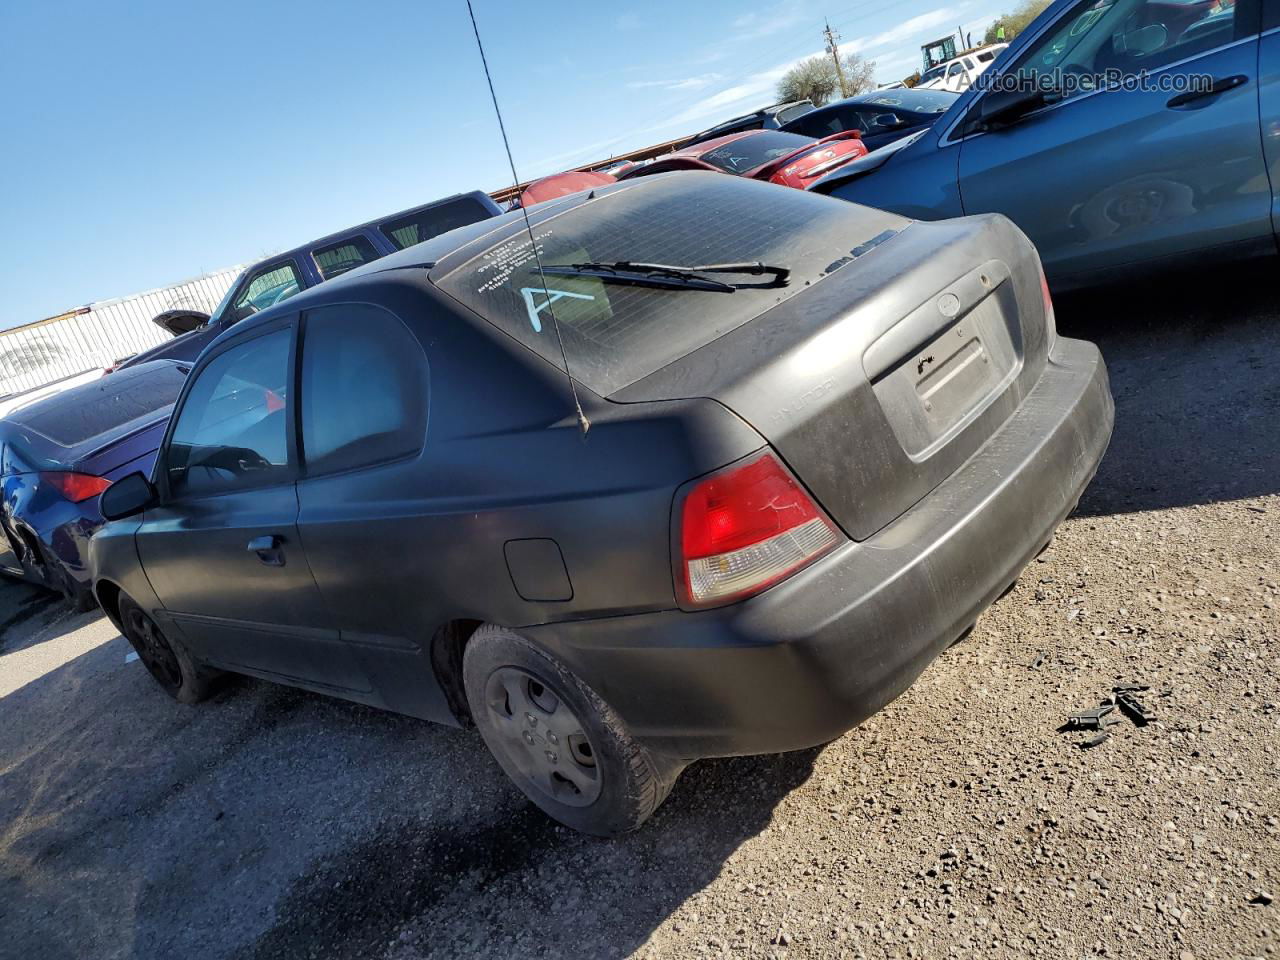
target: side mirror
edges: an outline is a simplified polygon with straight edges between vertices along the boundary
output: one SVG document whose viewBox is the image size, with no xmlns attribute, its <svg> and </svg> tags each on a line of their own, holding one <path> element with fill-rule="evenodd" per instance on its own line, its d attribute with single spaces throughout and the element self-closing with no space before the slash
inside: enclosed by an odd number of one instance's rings
<svg viewBox="0 0 1280 960">
<path fill-rule="evenodd" d="M 887 113 L 874 117 L 874 121 L 875 125 L 885 129 L 894 129 L 907 125 L 898 115 L 892 113 Z"/>
<path fill-rule="evenodd" d="M 101 494 L 99 500 L 99 510 L 106 520 L 118 520 L 140 513 L 157 502 L 158 493 L 145 474 L 138 471 L 124 477 L 114 483 Z"/>
<path fill-rule="evenodd" d="M 995 127 L 1009 124 L 1052 101 L 1052 95 L 1042 90 L 993 90 L 984 96 L 979 109 L 979 119 L 984 126 Z"/>
</svg>

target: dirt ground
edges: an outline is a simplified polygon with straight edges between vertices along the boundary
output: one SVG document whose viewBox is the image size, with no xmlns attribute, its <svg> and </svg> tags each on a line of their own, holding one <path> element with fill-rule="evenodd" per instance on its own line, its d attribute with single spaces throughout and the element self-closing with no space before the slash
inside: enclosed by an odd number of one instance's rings
<svg viewBox="0 0 1280 960">
<path fill-rule="evenodd" d="M 388 958 L 457 957 L 1026 957 L 1207 958 L 1272 957 L 1280 946 L 1280 841 L 1280 669 L 1280 328 L 1269 276 L 1263 271 L 1060 301 L 1060 328 L 1099 341 L 1110 365 L 1117 404 L 1117 431 L 1097 479 L 1054 543 L 965 640 L 938 659 L 903 697 L 862 727 L 819 751 L 700 763 L 687 770 L 663 808 L 637 835 L 606 843 L 560 830 L 510 788 L 474 733 L 447 729 L 260 682 L 239 682 L 196 709 L 166 699 L 105 619 L 69 613 L 51 598 L 18 584 L 0 583 L 0 958 Z M 1156 718 L 1144 727 L 1124 718 L 1103 744 L 1082 748 L 1090 734 L 1057 731 L 1067 716 L 1131 681 L 1152 687 L 1140 697 Z"/>
</svg>

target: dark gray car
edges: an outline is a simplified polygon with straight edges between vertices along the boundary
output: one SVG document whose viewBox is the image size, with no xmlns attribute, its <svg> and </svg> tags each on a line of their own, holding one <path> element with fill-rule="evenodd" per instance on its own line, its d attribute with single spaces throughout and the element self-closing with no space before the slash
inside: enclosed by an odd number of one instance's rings
<svg viewBox="0 0 1280 960">
<path fill-rule="evenodd" d="M 91 540 L 97 597 L 159 682 L 181 701 L 202 699 L 220 670 L 248 673 L 448 724 L 476 724 L 500 764 L 531 799 L 568 826 L 603 835 L 635 828 L 655 810 L 684 764 L 701 757 L 792 750 L 830 741 L 893 699 L 1014 580 L 1076 503 L 1109 441 L 1113 410 L 1103 361 L 1092 344 L 1058 337 L 1035 251 L 1020 232 L 998 215 L 926 225 L 800 191 L 714 174 L 674 172 L 546 202 L 527 211 L 544 271 L 540 275 L 522 213 L 475 225 L 383 259 L 240 323 L 202 355 L 179 400 L 153 474 L 122 479 L 101 500 L 112 522 Z"/>
</svg>

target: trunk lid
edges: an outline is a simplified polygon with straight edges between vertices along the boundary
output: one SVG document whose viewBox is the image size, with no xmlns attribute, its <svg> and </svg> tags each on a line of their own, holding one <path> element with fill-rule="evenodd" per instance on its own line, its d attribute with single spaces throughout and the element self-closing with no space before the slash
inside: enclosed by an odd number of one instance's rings
<svg viewBox="0 0 1280 960">
<path fill-rule="evenodd" d="M 1045 311 L 1036 252 L 1020 231 L 1002 216 L 985 216 L 933 223 L 914 223 L 881 244 L 836 262 L 821 281 L 746 324 L 610 396 L 626 403 L 705 396 L 722 403 L 762 434 L 852 540 L 866 539 L 911 507 L 970 458 L 1016 410 L 1044 370 L 1053 326 Z"/>
</svg>

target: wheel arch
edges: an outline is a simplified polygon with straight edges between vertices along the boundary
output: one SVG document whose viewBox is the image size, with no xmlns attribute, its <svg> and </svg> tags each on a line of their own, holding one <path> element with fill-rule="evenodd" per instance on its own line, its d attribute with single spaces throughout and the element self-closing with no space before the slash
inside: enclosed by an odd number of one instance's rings
<svg viewBox="0 0 1280 960">
<path fill-rule="evenodd" d="M 119 612 L 119 599 L 123 591 L 120 586 L 109 580 L 98 580 L 94 587 L 94 593 L 101 607 L 113 625 L 123 634 L 123 624 Z"/>
<path fill-rule="evenodd" d="M 474 726 L 465 691 L 462 672 L 463 654 L 468 642 L 484 621 L 468 618 L 459 618 L 446 621 L 434 631 L 430 643 L 430 658 L 436 681 L 443 691 L 449 708 L 460 726 L 468 728 Z"/>
</svg>

